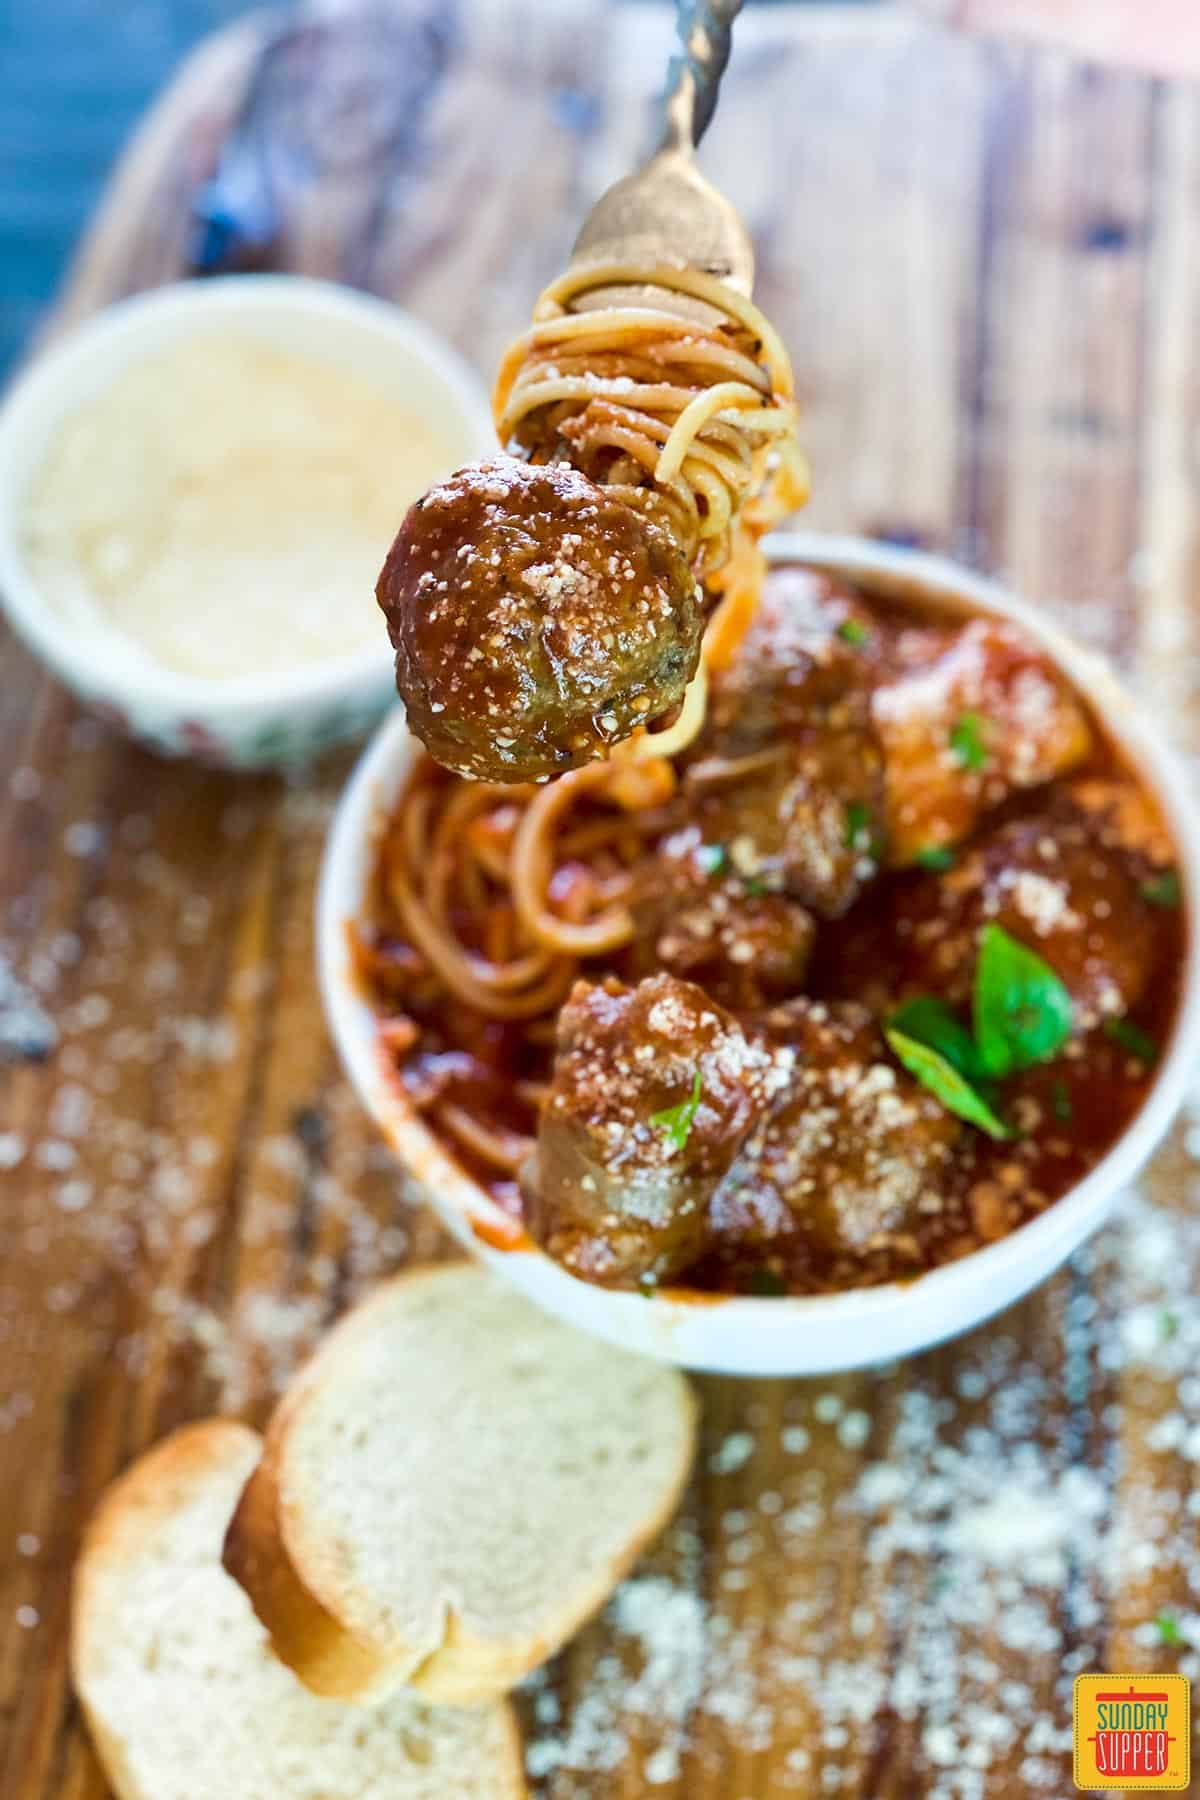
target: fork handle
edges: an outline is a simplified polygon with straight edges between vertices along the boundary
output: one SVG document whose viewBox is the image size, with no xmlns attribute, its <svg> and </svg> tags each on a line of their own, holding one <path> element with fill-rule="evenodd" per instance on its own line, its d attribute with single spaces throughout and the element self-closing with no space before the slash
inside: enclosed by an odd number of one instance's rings
<svg viewBox="0 0 1200 1800">
<path fill-rule="evenodd" d="M 676 0 L 676 26 L 683 51 L 670 59 L 664 103 L 665 127 L 662 147 L 686 151 L 698 145 L 713 116 L 718 97 L 720 82 L 730 56 L 732 26 L 744 0 Z"/>
</svg>

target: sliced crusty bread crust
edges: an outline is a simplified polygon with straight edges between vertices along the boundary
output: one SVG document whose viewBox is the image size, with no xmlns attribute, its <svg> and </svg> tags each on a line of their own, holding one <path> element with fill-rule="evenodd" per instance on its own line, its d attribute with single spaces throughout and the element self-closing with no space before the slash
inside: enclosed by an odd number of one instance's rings
<svg viewBox="0 0 1200 1800">
<path fill-rule="evenodd" d="M 276 1658 L 244 1595 L 219 1567 L 220 1548 L 235 1499 L 262 1452 L 258 1436 L 240 1425 L 216 1420 L 185 1428 L 148 1453 L 109 1490 L 89 1528 L 75 1575 L 71 1656 L 74 1680 L 103 1766 L 120 1800 L 313 1800 L 352 1794 L 360 1800 L 518 1800 L 526 1794 L 519 1737 L 511 1709 L 501 1704 L 473 1711 L 433 1708 L 407 1693 L 371 1709 L 314 1698 Z"/>
<path fill-rule="evenodd" d="M 383 1285 L 330 1335 L 284 1399 L 268 1427 L 263 1457 L 242 1495 L 226 1540 L 224 1566 L 244 1585 L 281 1658 L 316 1692 L 348 1699 L 375 1696 L 407 1682 L 431 1699 L 468 1704 L 504 1693 L 552 1653 L 598 1608 L 674 1511 L 691 1466 L 695 1437 L 695 1397 L 678 1372 L 614 1349 L 553 1320 L 476 1264 L 409 1272 Z"/>
</svg>

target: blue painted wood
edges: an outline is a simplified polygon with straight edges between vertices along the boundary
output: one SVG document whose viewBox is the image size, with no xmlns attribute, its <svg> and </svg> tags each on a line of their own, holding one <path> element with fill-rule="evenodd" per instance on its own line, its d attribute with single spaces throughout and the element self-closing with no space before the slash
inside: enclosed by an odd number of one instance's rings
<svg viewBox="0 0 1200 1800">
<path fill-rule="evenodd" d="M 252 9 L 249 0 L 96 0 L 0 0 L 0 375 L 9 368 L 53 296 L 75 242 L 131 129 L 179 60 L 200 37 Z"/>
<path fill-rule="evenodd" d="M 255 8 L 255 0 L 0 0 L 0 381 L 11 366 L 54 295 L 74 245 L 127 136 L 182 56 L 203 36 Z"/>
</svg>

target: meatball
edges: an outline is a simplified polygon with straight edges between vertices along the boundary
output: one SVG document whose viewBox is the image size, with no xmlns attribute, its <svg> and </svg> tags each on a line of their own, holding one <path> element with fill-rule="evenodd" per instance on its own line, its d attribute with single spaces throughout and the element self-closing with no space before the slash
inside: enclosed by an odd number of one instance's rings
<svg viewBox="0 0 1200 1800">
<path fill-rule="evenodd" d="M 754 1123 L 786 1083 L 792 1053 L 748 1038 L 735 1020 L 692 983 L 661 973 L 629 989 L 614 981 L 576 984 L 560 1016 L 553 1080 L 541 1117 L 536 1150 L 522 1176 L 529 1230 L 547 1251 L 577 1276 L 612 1287 L 662 1281 L 682 1272 L 701 1255 L 708 1237 L 708 1201 Z"/>
<path fill-rule="evenodd" d="M 1118 821 L 1127 814 L 1141 818 L 1133 792 L 1126 807 L 1119 795 L 1120 784 L 1086 782 L 1078 799 L 1070 791 L 1039 813 L 1008 822 L 982 835 L 951 871 L 918 883 L 897 910 L 896 931 L 908 985 L 962 1002 L 970 996 L 981 928 L 990 920 L 1039 953 L 1057 973 L 1071 995 L 1077 1027 L 1085 1029 L 1135 1006 L 1150 980 L 1156 951 L 1157 915 L 1142 893 L 1143 863 L 1118 835 Z"/>
<path fill-rule="evenodd" d="M 412 726 L 436 760 L 464 775 L 501 782 L 537 780 L 580 765 L 678 705 L 698 663 L 702 621 L 698 589 L 688 561 L 667 532 L 564 463 L 537 467 L 499 456 L 464 468 L 430 491 L 410 509 L 388 556 L 376 589 L 396 655 L 396 681 Z"/>
<path fill-rule="evenodd" d="M 879 1030 L 866 1009 L 851 1002 L 829 1007 L 801 998 L 767 1015 L 763 1023 L 772 1040 L 792 1050 L 795 1068 L 783 1096 L 758 1122 L 714 1196 L 711 1207 L 713 1232 L 727 1244 L 743 1246 L 799 1238 L 821 1259 L 858 1258 L 876 1249 L 902 1254 L 921 1212 L 937 1210 L 945 1200 L 953 1147 L 962 1132 L 961 1124 L 886 1055 Z"/>
<path fill-rule="evenodd" d="M 740 875 L 725 845 L 703 843 L 698 827 L 688 825 L 662 842 L 636 871 L 630 903 L 637 933 L 628 960 L 635 974 L 647 975 L 660 968 L 697 983 L 716 1000 L 740 1013 L 751 1012 L 800 991 L 816 931 L 812 915 L 785 894 L 762 891 L 755 879 Z"/>
<path fill-rule="evenodd" d="M 953 632 L 916 630 L 901 634 L 899 649 L 905 668 L 877 688 L 872 703 L 873 721 L 882 743 L 885 767 L 888 859 L 895 867 L 910 864 L 926 851 L 964 840 L 982 815 L 1015 790 L 1037 786 L 1077 765 L 1089 751 L 1091 735 L 1084 712 L 1063 677 L 1023 634 L 1001 621 L 977 617 Z"/>
<path fill-rule="evenodd" d="M 824 917 L 843 913 L 877 869 L 882 840 L 884 793 L 882 751 L 871 718 L 870 697 L 878 672 L 878 632 L 851 592 L 812 570 L 790 569 L 773 577 L 754 622 L 731 665 L 713 681 L 707 728 L 687 771 L 686 789 L 706 840 L 728 843 L 743 872 L 783 891 Z"/>
<path fill-rule="evenodd" d="M 759 609 L 727 668 L 714 675 L 709 702 L 708 732 L 725 755 L 742 756 L 780 739 L 806 733 L 832 715 L 834 724 L 845 717 L 866 719 L 870 689 L 884 644 L 877 624 L 854 590 L 816 570 L 791 565 L 771 572 Z"/>
</svg>

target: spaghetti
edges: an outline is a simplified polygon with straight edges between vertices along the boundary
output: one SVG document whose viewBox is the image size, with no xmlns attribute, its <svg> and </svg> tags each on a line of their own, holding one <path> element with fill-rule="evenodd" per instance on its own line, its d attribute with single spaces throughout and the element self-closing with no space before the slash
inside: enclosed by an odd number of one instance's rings
<svg viewBox="0 0 1200 1800">
<path fill-rule="evenodd" d="M 807 479 L 795 436 L 796 411 L 790 362 L 778 334 L 758 307 L 722 282 L 697 270 L 613 264 L 569 270 L 542 293 L 530 330 L 513 344 L 501 363 L 492 403 L 500 440 L 535 461 L 566 460 L 623 501 L 667 527 L 695 565 L 699 579 L 721 602 L 706 634 L 705 661 L 718 668 L 728 661 L 753 614 L 766 570 L 757 539 L 806 498 Z M 710 323 L 649 304 L 586 307 L 588 296 L 618 286 L 682 297 L 714 315 Z"/>
<path fill-rule="evenodd" d="M 757 306 L 716 279 L 693 270 L 605 265 L 566 273 L 540 296 L 531 326 L 502 359 L 492 402 L 500 441 L 530 463 L 567 462 L 611 495 L 668 530 L 717 604 L 708 623 L 700 665 L 672 719 L 656 732 L 641 728 L 606 761 L 588 763 L 543 786 L 464 781 L 423 760 L 402 796 L 380 849 L 380 906 L 404 934 L 401 948 L 385 936 L 358 942 L 365 975 L 377 992 L 388 992 L 398 956 L 419 959 L 419 977 L 407 965 L 402 994 L 408 1012 L 443 1017 L 448 998 L 517 1046 L 520 1066 L 508 1070 L 497 1108 L 457 1077 L 427 1101 L 431 1117 L 487 1170 L 513 1176 L 531 1148 L 537 1105 L 548 1071 L 554 1017 L 583 963 L 605 967 L 636 935 L 629 899 L 634 870 L 665 828 L 677 781 L 670 759 L 691 745 L 704 723 L 709 668 L 729 661 L 757 606 L 767 566 L 757 539 L 806 496 L 789 360 L 777 334 Z M 652 298 L 627 306 L 587 305 L 598 291 L 624 287 Z M 669 295 L 696 304 L 688 317 L 670 310 Z"/>
<path fill-rule="evenodd" d="M 470 1093 L 432 1097 L 431 1117 L 489 1170 L 513 1174 L 531 1147 L 537 1105 L 547 1073 L 554 1018 L 582 964 L 593 958 L 601 967 L 632 941 L 635 926 L 628 904 L 633 871 L 665 828 L 673 779 L 663 783 L 658 763 L 626 766 L 622 783 L 612 764 L 591 764 L 544 787 L 466 782 L 423 757 L 389 820 L 379 853 L 377 907 L 388 923 L 387 931 L 355 935 L 356 954 L 371 991 L 403 1003 L 406 1017 L 445 1021 L 447 1006 L 468 1010 L 474 1022 L 466 1040 L 490 1029 L 505 1035 L 519 1061 L 507 1073 L 497 1109 Z M 422 1034 L 406 1031 L 388 1052 L 403 1057 Z"/>
</svg>

